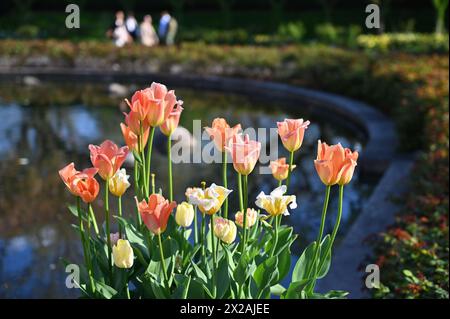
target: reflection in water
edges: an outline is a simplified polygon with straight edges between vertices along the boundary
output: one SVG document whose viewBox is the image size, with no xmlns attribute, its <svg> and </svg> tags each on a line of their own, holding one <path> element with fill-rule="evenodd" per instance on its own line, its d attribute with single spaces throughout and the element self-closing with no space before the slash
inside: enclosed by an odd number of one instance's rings
<svg viewBox="0 0 450 319">
<path fill-rule="evenodd" d="M 76 297 L 78 292 L 66 288 L 63 258 L 73 261 L 81 261 L 81 250 L 78 238 L 70 225 L 76 220 L 67 210 L 66 203 L 75 200 L 68 194 L 56 171 L 73 160 L 79 168 L 90 166 L 87 145 L 91 143 L 99 143 L 108 138 L 119 144 L 123 144 L 119 123 L 123 121 L 121 97 L 109 95 L 105 85 L 43 85 L 32 88 L 21 88 L 12 85 L 0 84 L 0 179 L 0 297 Z M 241 123 L 243 127 L 274 128 L 277 121 L 294 116 L 309 119 L 313 123 L 308 130 L 301 151 L 297 153 L 297 168 L 291 182 L 300 206 L 284 221 L 294 226 L 295 232 L 300 235 L 294 248 L 296 254 L 309 241 L 314 239 L 319 225 L 324 186 L 320 182 L 314 171 L 313 161 L 318 137 L 330 143 L 340 142 L 346 146 L 361 149 L 361 136 L 312 116 L 299 107 L 296 115 L 285 114 L 277 103 L 256 102 L 244 97 L 220 93 L 208 93 L 177 89 L 177 97 L 185 101 L 185 108 L 180 125 L 192 132 L 192 120 L 202 119 L 201 127 L 208 126 L 215 117 L 224 117 L 232 124 Z M 184 201 L 184 191 L 187 186 L 199 185 L 201 181 L 221 183 L 220 164 L 176 164 L 173 168 L 175 201 Z M 359 210 L 371 186 L 360 181 L 356 175 L 353 182 L 346 188 L 346 199 L 344 203 L 343 231 L 352 217 L 351 213 Z M 161 187 L 164 193 L 167 177 L 164 135 L 158 133 L 155 138 L 155 149 L 152 166 L 157 172 L 157 188 Z M 277 185 L 270 175 L 252 174 L 249 180 L 250 203 L 260 191 L 269 192 Z M 133 214 L 133 202 L 130 193 L 124 203 L 124 211 L 127 216 Z M 230 165 L 229 187 L 237 189 L 234 171 Z M 230 199 L 231 216 L 238 206 L 236 192 Z M 101 221 L 103 201 L 98 198 L 95 208 Z M 329 215 L 335 216 L 338 204 L 334 199 L 330 204 Z M 278 149 L 282 156 L 287 156 L 280 143 Z M 112 211 L 116 210 L 113 200 Z M 328 227 L 333 227 L 331 219 Z"/>
</svg>

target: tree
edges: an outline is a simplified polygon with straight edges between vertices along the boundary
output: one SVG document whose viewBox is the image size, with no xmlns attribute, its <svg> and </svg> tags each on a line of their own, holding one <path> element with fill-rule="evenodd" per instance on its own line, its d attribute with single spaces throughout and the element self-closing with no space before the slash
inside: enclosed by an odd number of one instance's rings
<svg viewBox="0 0 450 319">
<path fill-rule="evenodd" d="M 449 1 L 450 0 L 432 0 L 433 4 L 436 11 L 436 27 L 435 32 L 439 34 L 443 34 L 445 31 L 445 19 L 446 15 L 445 14 L 448 7 Z"/>
</svg>

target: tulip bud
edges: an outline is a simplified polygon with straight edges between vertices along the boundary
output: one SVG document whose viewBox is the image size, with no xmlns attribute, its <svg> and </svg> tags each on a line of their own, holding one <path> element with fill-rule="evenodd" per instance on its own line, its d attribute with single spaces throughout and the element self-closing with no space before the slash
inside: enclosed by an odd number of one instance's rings
<svg viewBox="0 0 450 319">
<path fill-rule="evenodd" d="M 126 171 L 123 167 L 115 173 L 111 179 L 109 179 L 109 191 L 114 195 L 118 197 L 122 196 L 130 185 L 129 180 L 128 182 L 129 176 L 130 175 L 126 175 Z"/>
<path fill-rule="evenodd" d="M 112 248 L 114 263 L 118 268 L 131 268 L 133 265 L 134 259 L 134 255 L 133 250 L 128 240 L 120 239 L 119 238 L 116 245 Z"/>
<path fill-rule="evenodd" d="M 237 230 L 235 223 L 233 221 L 229 220 L 219 217 L 218 217 L 214 219 L 214 228 L 213 230 L 216 237 L 217 237 L 225 243 L 230 244 L 235 241 Z"/>
<path fill-rule="evenodd" d="M 180 226 L 184 227 L 188 227 L 192 224 L 194 217 L 194 209 L 192 205 L 186 202 L 183 202 L 177 206 L 175 217 L 176 223 Z"/>
<path fill-rule="evenodd" d="M 248 208 L 247 211 L 246 228 L 249 228 L 253 226 L 256 222 L 258 214 L 257 211 L 251 208 Z M 236 213 L 235 217 L 235 221 L 238 226 L 243 227 L 243 219 L 244 215 L 243 215 L 242 211 L 240 211 Z"/>
</svg>

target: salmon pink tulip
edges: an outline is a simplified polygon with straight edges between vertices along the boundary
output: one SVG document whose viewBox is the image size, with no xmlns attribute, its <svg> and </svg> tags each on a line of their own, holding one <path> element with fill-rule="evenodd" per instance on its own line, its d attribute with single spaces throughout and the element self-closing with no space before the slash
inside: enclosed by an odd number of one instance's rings
<svg viewBox="0 0 450 319">
<path fill-rule="evenodd" d="M 253 170 L 259 158 L 261 149 L 261 143 L 256 141 L 250 140 L 249 136 L 247 135 L 242 136 L 241 132 L 240 134 L 235 135 L 230 141 L 228 146 L 224 148 L 230 152 L 233 161 L 233 165 L 236 171 L 242 175 L 246 176 L 250 174 Z"/>
<path fill-rule="evenodd" d="M 148 201 L 143 200 L 140 202 L 136 201 L 138 209 L 143 221 L 149 230 L 156 235 L 159 235 L 165 231 L 167 226 L 168 219 L 173 209 L 177 206 L 176 202 L 170 202 L 161 195 L 157 194 L 151 194 Z"/>
<path fill-rule="evenodd" d="M 351 181 L 357 161 L 359 155 L 357 151 L 352 152 L 350 149 L 342 147 L 340 143 L 339 144 L 330 146 L 325 143 L 322 143 L 319 139 L 318 144 L 317 158 L 314 162 L 316 170 L 321 180 L 325 185 L 329 186 L 337 184 L 342 185 L 348 184 Z"/>
<path fill-rule="evenodd" d="M 100 146 L 90 144 L 89 146 L 91 162 L 92 162 L 93 166 L 97 168 L 98 172 L 102 179 L 106 180 L 112 177 L 122 165 L 130 149 L 126 146 L 119 148 L 116 144 L 109 140 L 105 140 Z"/>
<path fill-rule="evenodd" d="M 277 122 L 278 129 L 278 133 L 285 148 L 290 152 L 294 152 L 298 150 L 301 146 L 304 138 L 305 131 L 310 123 L 309 121 L 305 121 L 302 119 L 286 119 L 282 122 Z"/>
<path fill-rule="evenodd" d="M 145 130 L 141 141 L 139 141 L 140 136 L 136 133 L 128 126 L 124 125 L 126 124 L 121 123 L 120 125 L 125 142 L 131 151 L 135 151 L 139 153 L 142 151 L 147 143 L 149 135 L 149 127 Z"/>
<path fill-rule="evenodd" d="M 288 176 L 289 168 L 289 164 L 286 163 L 286 158 L 281 158 L 273 162 L 272 160 L 270 163 L 270 167 L 272 172 L 273 177 L 279 181 L 281 181 L 285 180 Z M 296 165 L 292 165 L 291 170 L 295 169 Z"/>
<path fill-rule="evenodd" d="M 231 128 L 229 124 L 227 123 L 225 119 L 221 118 L 215 118 L 212 123 L 212 127 L 205 127 L 205 130 L 209 135 L 215 144 L 215 145 L 219 151 L 224 152 L 226 147 L 231 139 L 241 130 L 241 126 L 242 125 L 238 124 Z"/>
<path fill-rule="evenodd" d="M 160 127 L 161 132 L 165 135 L 169 137 L 170 137 L 177 127 L 178 127 L 181 114 L 182 110 L 183 112 L 183 106 L 182 108 L 183 101 L 178 101 L 178 103 L 171 113 L 169 115 L 162 125 Z"/>
</svg>

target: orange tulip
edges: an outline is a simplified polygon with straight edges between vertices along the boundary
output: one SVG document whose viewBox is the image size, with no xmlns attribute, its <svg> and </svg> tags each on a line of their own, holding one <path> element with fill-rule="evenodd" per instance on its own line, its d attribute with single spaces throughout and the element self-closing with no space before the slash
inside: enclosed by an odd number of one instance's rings
<svg viewBox="0 0 450 319">
<path fill-rule="evenodd" d="M 286 158 L 281 158 L 275 161 L 271 161 L 269 166 L 270 166 L 273 175 L 276 180 L 280 181 L 284 180 L 288 177 L 289 165 L 290 164 L 286 164 Z M 296 165 L 292 165 L 291 170 L 295 169 Z"/>
<path fill-rule="evenodd" d="M 105 140 L 100 146 L 90 144 L 89 146 L 91 162 L 98 170 L 99 175 L 105 180 L 111 178 L 117 171 L 121 166 L 125 159 L 129 151 L 128 147 L 126 146 L 119 148 L 116 144 L 109 140 Z"/>
<path fill-rule="evenodd" d="M 152 106 L 152 102 L 151 98 L 148 93 L 147 89 L 143 90 L 139 90 L 134 93 L 131 100 L 131 104 L 127 99 L 125 99 L 126 103 L 130 106 L 131 112 L 137 115 L 138 120 L 142 122 L 146 119 L 149 112 L 149 110 Z"/>
<path fill-rule="evenodd" d="M 144 132 L 143 136 L 142 141 L 139 141 L 139 135 L 134 132 L 133 131 L 130 127 L 125 125 L 126 124 L 121 123 L 120 125 L 125 142 L 130 150 L 132 151 L 136 151 L 140 153 L 147 143 L 149 135 L 149 130 L 148 126 L 147 128 Z M 140 143 L 141 143 L 141 147 L 139 148 Z"/>
<path fill-rule="evenodd" d="M 78 191 L 76 187 L 76 183 L 80 178 L 85 177 L 94 177 L 98 170 L 97 168 L 90 168 L 86 169 L 81 172 L 75 169 L 74 163 L 72 162 L 60 170 L 59 169 L 59 174 L 61 178 L 72 194 L 76 196 L 79 196 Z"/>
<path fill-rule="evenodd" d="M 253 170 L 259 158 L 261 149 L 261 143 L 256 141 L 250 140 L 249 135 L 236 134 L 230 141 L 228 146 L 225 147 L 226 150 L 230 152 L 233 161 L 233 165 L 236 171 L 242 175 L 246 176 L 250 174 Z"/>
<path fill-rule="evenodd" d="M 303 121 L 303 119 L 286 119 L 282 122 L 277 122 L 278 129 L 278 133 L 284 146 L 289 152 L 293 152 L 298 150 L 301 146 L 303 141 L 305 131 L 310 123 L 309 121 Z"/>
<path fill-rule="evenodd" d="M 341 144 L 328 146 L 326 143 L 322 143 L 319 139 L 318 144 L 317 158 L 314 162 L 316 170 L 322 182 L 328 186 L 337 184 L 342 185 L 348 184 L 351 180 L 357 163 L 358 155 L 359 155 L 357 151 L 352 152 L 349 148 L 343 148 Z"/>
<path fill-rule="evenodd" d="M 178 103 L 176 106 L 164 122 L 160 127 L 161 132 L 165 135 L 170 137 L 174 131 L 178 126 L 181 114 L 182 110 L 183 112 L 183 106 L 182 108 L 183 101 L 178 101 Z"/>
<path fill-rule="evenodd" d="M 139 118 L 139 114 L 136 112 L 131 111 L 128 113 L 123 113 L 125 116 L 125 123 L 131 130 L 131 131 L 137 135 L 141 135 L 141 124 L 142 126 L 142 130 L 145 131 L 149 128 L 147 121 L 140 121 Z"/>
<path fill-rule="evenodd" d="M 147 202 L 146 203 L 145 199 L 140 202 L 136 201 L 138 209 L 143 221 L 149 230 L 156 235 L 163 233 L 166 229 L 169 216 L 173 210 L 177 205 L 175 201 L 171 202 L 165 199 L 162 195 L 156 194 L 151 194 Z"/>
<path fill-rule="evenodd" d="M 205 127 L 206 132 L 208 133 L 218 149 L 222 152 L 226 151 L 225 150 L 225 146 L 227 146 L 229 142 L 241 129 L 241 125 L 238 124 L 231 128 L 224 118 L 215 118 L 212 123 L 212 127 Z"/>
<path fill-rule="evenodd" d="M 73 182 L 73 185 L 78 195 L 85 203 L 89 203 L 93 202 L 96 198 L 99 192 L 99 184 L 95 178 L 87 175 L 82 174 L 80 174 L 85 176 L 80 176 L 76 182 Z"/>
</svg>

